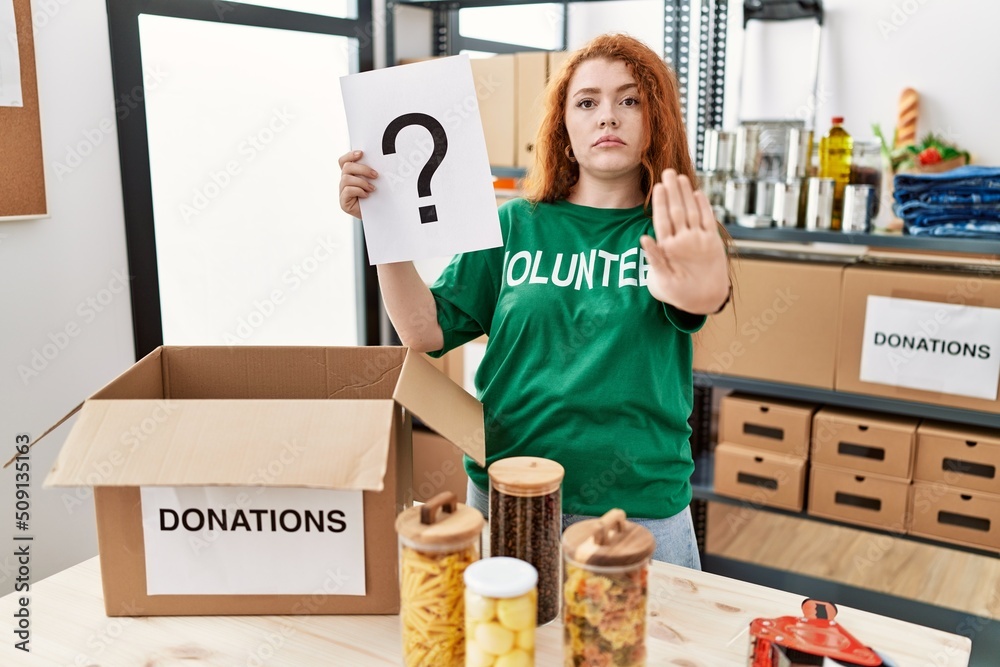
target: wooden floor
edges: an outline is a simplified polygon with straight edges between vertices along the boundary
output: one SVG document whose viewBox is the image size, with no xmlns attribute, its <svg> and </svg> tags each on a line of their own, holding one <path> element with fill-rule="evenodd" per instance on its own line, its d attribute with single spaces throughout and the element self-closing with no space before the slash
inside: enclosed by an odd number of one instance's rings
<svg viewBox="0 0 1000 667">
<path fill-rule="evenodd" d="M 899 539 L 884 535 L 717 503 L 709 503 L 706 549 L 709 553 L 883 592 L 994 619 L 1000 619 L 1000 559 Z"/>
</svg>

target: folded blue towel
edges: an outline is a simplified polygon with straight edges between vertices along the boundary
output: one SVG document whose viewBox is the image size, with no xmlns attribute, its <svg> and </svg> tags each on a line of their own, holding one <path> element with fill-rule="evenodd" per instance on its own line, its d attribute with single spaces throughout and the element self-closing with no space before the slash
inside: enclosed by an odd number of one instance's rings
<svg viewBox="0 0 1000 667">
<path fill-rule="evenodd" d="M 966 166 L 952 170 L 933 174 L 900 174 L 894 178 L 895 198 L 894 213 L 903 219 L 906 233 L 916 235 L 967 237 L 1000 238 L 1000 167 Z"/>
<path fill-rule="evenodd" d="M 895 197 L 900 203 L 917 198 L 929 191 L 944 193 L 965 195 L 970 194 L 1000 193 L 1000 167 L 989 167 L 968 165 L 944 172 L 931 174 L 900 174 L 895 176 L 894 181 Z"/>
<path fill-rule="evenodd" d="M 987 222 L 974 221 L 970 222 L 949 222 L 927 226 L 906 226 L 906 234 L 915 235 L 949 237 L 984 238 L 995 240 L 1000 240 L 1000 222 Z"/>
</svg>

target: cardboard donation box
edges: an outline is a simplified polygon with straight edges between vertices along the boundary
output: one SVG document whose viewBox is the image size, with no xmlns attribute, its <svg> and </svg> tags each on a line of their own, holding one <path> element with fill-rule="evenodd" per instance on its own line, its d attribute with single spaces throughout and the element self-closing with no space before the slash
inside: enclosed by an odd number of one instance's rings
<svg viewBox="0 0 1000 667">
<path fill-rule="evenodd" d="M 484 461 L 482 405 L 415 353 L 400 347 L 167 347 L 157 348 L 85 402 L 45 484 L 57 486 L 93 486 L 106 611 L 110 616 L 272 614 L 385 614 L 399 611 L 399 591 L 395 518 L 413 499 L 411 412 L 478 461 Z"/>
<path fill-rule="evenodd" d="M 534 160 L 534 145 L 543 114 L 543 99 L 548 76 L 548 53 L 542 52 L 515 53 L 517 88 L 517 141 L 516 166 L 523 168 L 531 167 Z"/>
<path fill-rule="evenodd" d="M 733 394 L 722 398 L 719 425 L 719 442 L 736 444 L 798 457 L 804 459 L 808 457 L 811 425 L 816 406 L 788 401 L 737 394 Z"/>
<path fill-rule="evenodd" d="M 837 346 L 837 327 L 843 264 L 764 260 L 745 258 L 734 262 L 734 297 L 722 312 L 709 318 L 705 327 L 694 336 L 694 370 L 711 375 L 738 376 L 833 389 Z"/>
<path fill-rule="evenodd" d="M 914 270 L 892 270 L 858 266 L 847 268 L 844 273 L 836 383 L 837 391 L 882 396 L 897 399 L 995 413 L 1000 411 L 1000 278 L 995 273 L 952 274 Z"/>
<path fill-rule="evenodd" d="M 816 414 L 814 423 L 811 454 L 813 463 L 909 480 L 911 476 L 915 447 L 918 420 L 913 418 L 825 408 Z"/>
<path fill-rule="evenodd" d="M 811 472 L 808 513 L 812 515 L 891 530 L 900 533 L 905 533 L 909 528 L 907 512 L 910 486 L 909 481 L 869 474 L 859 474 L 855 471 L 832 468 L 814 464 Z"/>
<path fill-rule="evenodd" d="M 797 511 L 803 508 L 806 467 L 805 459 L 750 449 L 727 443 L 720 443 L 715 451 L 714 490 L 721 495 L 747 500 L 755 504 L 771 506 Z"/>
<path fill-rule="evenodd" d="M 954 489 L 939 483 L 914 482 L 911 510 L 912 516 L 912 534 L 1000 552 L 1000 495 Z"/>
<path fill-rule="evenodd" d="M 980 428 L 939 423 L 925 422 L 919 426 L 917 437 L 917 455 L 914 474 L 915 481 L 937 482 L 960 488 L 1000 494 L 1000 479 L 997 472 L 1000 467 L 1000 433 L 995 429 Z"/>
<path fill-rule="evenodd" d="M 516 63 L 514 54 L 503 54 L 485 58 L 472 59 L 471 63 L 479 108 L 490 164 L 496 167 L 514 167 L 516 163 L 516 124 L 518 116 L 517 99 Z"/>
</svg>

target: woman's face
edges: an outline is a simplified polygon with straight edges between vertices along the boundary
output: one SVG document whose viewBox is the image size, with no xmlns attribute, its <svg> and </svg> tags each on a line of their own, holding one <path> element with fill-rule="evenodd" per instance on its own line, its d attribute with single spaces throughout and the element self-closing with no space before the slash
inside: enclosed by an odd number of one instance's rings
<svg viewBox="0 0 1000 667">
<path fill-rule="evenodd" d="M 625 63 L 618 60 L 592 59 L 579 64 L 568 85 L 565 121 L 573 152 L 581 170 L 607 178 L 623 175 L 639 169 L 644 141 L 643 118 L 636 82 Z"/>
</svg>

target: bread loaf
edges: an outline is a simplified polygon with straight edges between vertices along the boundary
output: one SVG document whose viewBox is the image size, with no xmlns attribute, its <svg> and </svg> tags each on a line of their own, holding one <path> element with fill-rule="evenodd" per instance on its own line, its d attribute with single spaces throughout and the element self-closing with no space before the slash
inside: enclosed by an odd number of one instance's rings
<svg viewBox="0 0 1000 667">
<path fill-rule="evenodd" d="M 913 88 L 906 88 L 902 91 L 899 102 L 895 141 L 896 148 L 912 145 L 916 142 L 918 114 L 919 108 L 919 94 Z"/>
</svg>

